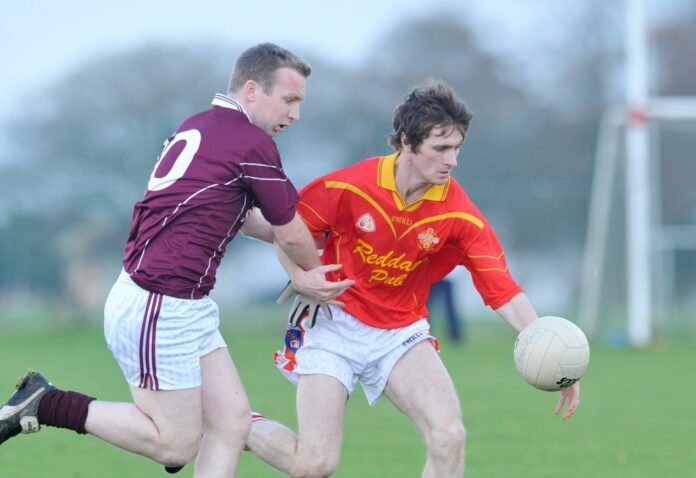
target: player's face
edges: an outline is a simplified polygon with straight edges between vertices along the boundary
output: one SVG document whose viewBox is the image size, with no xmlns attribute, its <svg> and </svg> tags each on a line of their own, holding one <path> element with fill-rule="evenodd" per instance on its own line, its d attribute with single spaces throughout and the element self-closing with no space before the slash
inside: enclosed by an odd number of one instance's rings
<svg viewBox="0 0 696 478">
<path fill-rule="evenodd" d="M 409 151 L 413 156 L 414 172 L 419 175 L 424 183 L 439 185 L 445 184 L 450 176 L 452 171 L 457 165 L 457 158 L 460 148 L 463 143 L 464 139 L 463 135 L 455 128 L 442 128 L 434 127 L 419 147 L 416 154 L 409 147 Z"/>
<path fill-rule="evenodd" d="M 272 136 L 287 128 L 295 121 L 300 120 L 300 103 L 304 98 L 305 94 L 306 80 L 302 75 L 293 69 L 281 68 L 276 73 L 276 81 L 270 94 L 266 94 L 260 87 L 255 91 L 254 100 L 247 108 L 254 123 Z"/>
</svg>

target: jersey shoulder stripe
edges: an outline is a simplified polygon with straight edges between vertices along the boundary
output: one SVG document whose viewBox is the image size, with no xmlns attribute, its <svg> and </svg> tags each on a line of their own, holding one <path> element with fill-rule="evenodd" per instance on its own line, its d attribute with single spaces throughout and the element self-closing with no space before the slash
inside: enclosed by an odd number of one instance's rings
<svg viewBox="0 0 696 478">
<path fill-rule="evenodd" d="M 354 193 L 359 196 L 372 205 L 379 214 L 383 216 L 390 228 L 395 238 L 398 236 L 389 216 L 380 204 L 366 192 L 350 183 L 339 181 L 326 181 L 325 184 L 327 188 L 344 189 Z"/>
</svg>

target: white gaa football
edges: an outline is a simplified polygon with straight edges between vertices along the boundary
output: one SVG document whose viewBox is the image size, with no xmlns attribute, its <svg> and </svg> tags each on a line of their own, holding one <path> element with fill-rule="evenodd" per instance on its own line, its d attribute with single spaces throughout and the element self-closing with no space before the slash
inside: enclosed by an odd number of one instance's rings
<svg viewBox="0 0 696 478">
<path fill-rule="evenodd" d="M 514 347 L 514 357 L 516 369 L 529 384 L 541 390 L 553 391 L 568 387 L 576 382 L 581 378 L 588 366 L 590 357 L 589 345 L 586 337 L 580 328 L 572 322 L 559 317 L 548 316 L 539 318 L 523 329 L 517 337 Z"/>
</svg>

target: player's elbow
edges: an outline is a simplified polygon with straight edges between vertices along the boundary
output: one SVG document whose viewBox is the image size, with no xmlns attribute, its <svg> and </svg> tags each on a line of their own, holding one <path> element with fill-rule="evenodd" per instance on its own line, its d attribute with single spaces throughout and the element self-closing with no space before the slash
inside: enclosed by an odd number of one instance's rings
<svg viewBox="0 0 696 478">
<path fill-rule="evenodd" d="M 252 239 L 261 241 L 269 243 L 272 243 L 274 239 L 274 236 L 271 230 L 266 230 L 259 228 L 248 227 L 240 229 L 241 234 L 245 237 Z"/>
<path fill-rule="evenodd" d="M 298 248 L 302 246 L 304 242 L 304 237 L 299 234 L 275 234 L 275 240 L 279 247 L 284 251 L 288 252 Z"/>
<path fill-rule="evenodd" d="M 275 227 L 273 231 L 275 240 L 278 245 L 283 251 L 287 252 L 299 249 L 305 247 L 310 247 L 314 248 L 314 241 L 304 225 L 300 223 L 299 226 L 292 227 Z"/>
</svg>

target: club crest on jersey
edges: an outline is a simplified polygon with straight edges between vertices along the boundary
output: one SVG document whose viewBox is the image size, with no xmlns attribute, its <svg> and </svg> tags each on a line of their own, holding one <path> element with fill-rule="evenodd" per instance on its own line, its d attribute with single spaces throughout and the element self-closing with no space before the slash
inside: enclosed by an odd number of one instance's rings
<svg viewBox="0 0 696 478">
<path fill-rule="evenodd" d="M 418 234 L 419 248 L 423 250 L 428 251 L 434 248 L 441 240 L 437 237 L 433 228 L 428 228 L 428 229 Z"/>
<path fill-rule="evenodd" d="M 356 225 L 358 228 L 366 232 L 376 232 L 376 224 L 373 218 L 369 213 L 365 213 L 357 220 Z"/>
</svg>

